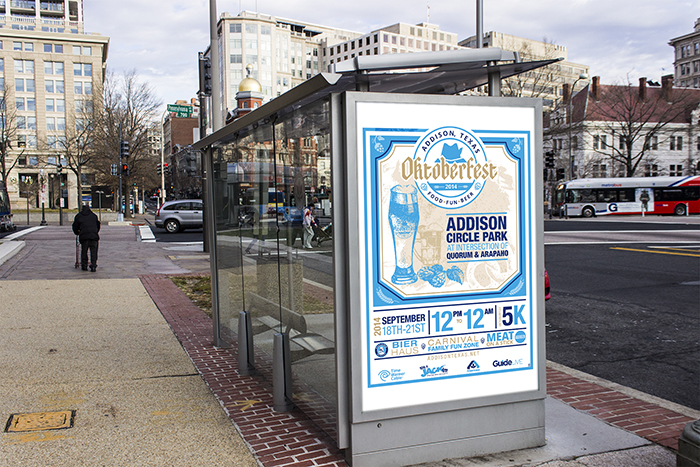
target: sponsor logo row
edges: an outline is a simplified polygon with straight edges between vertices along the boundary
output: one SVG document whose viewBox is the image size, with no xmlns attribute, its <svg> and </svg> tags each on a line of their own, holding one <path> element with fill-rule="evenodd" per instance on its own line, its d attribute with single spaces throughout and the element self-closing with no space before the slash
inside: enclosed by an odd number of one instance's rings
<svg viewBox="0 0 700 467">
<path fill-rule="evenodd" d="M 447 376 L 450 372 L 447 365 L 435 366 L 423 365 L 419 367 L 421 378 L 430 378 L 443 376 Z M 393 382 L 402 381 L 407 373 L 401 369 L 393 369 L 389 370 L 381 370 L 378 375 L 382 382 Z M 523 359 L 505 359 L 503 360 L 495 360 L 490 364 L 495 368 L 499 368 L 523 365 Z M 482 371 L 481 367 L 476 360 L 472 360 L 467 367 L 467 373 L 472 373 Z"/>
</svg>

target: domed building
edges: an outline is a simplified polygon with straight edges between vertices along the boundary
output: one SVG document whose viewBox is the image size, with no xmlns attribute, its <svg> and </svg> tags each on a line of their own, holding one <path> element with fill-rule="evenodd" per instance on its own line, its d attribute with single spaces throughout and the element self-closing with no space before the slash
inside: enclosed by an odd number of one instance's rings
<svg viewBox="0 0 700 467">
<path fill-rule="evenodd" d="M 262 85 L 255 79 L 251 77 L 253 66 L 249 63 L 246 67 L 247 76 L 240 83 L 236 94 L 237 108 L 229 112 L 226 120 L 226 124 L 239 118 L 262 105 L 263 98 Z"/>
</svg>

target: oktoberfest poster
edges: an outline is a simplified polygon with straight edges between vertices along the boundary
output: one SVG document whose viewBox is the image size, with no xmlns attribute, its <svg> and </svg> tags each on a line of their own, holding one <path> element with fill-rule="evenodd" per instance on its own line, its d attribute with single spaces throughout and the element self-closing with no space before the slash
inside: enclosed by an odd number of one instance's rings
<svg viewBox="0 0 700 467">
<path fill-rule="evenodd" d="M 357 102 L 358 193 L 361 228 L 363 367 L 363 410 L 375 410 L 464 399 L 537 389 L 536 304 L 534 286 L 534 235 L 533 216 L 535 113 L 534 107 L 493 107 Z"/>
</svg>

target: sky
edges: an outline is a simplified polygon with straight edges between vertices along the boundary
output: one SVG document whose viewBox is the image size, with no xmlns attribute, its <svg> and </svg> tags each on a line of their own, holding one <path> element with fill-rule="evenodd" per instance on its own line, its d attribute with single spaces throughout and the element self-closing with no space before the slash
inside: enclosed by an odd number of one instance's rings
<svg viewBox="0 0 700 467">
<path fill-rule="evenodd" d="M 693 32 L 694 23 L 700 16 L 700 4 L 695 0 L 539 0 L 533 1 L 483 0 L 483 32 L 494 31 L 535 40 L 544 40 L 567 48 L 569 61 L 590 66 L 590 76 L 600 76 L 602 84 L 637 83 L 640 76 L 660 82 L 661 75 L 673 73 L 673 49 L 667 44 L 671 39 Z M 205 50 L 209 42 L 210 0 L 119 0 L 84 0 L 84 30 L 110 37 L 107 68 L 118 74 L 135 69 L 140 80 L 149 84 L 163 105 L 195 97 L 198 87 L 197 64 L 198 52 Z M 476 34 L 476 0 L 386 0 L 382 1 L 356 0 L 348 2 L 297 0 L 217 0 L 217 18 L 224 12 L 235 15 L 244 10 L 365 33 L 399 22 L 414 24 L 428 21 L 444 31 L 457 33 L 460 40 Z"/>
</svg>

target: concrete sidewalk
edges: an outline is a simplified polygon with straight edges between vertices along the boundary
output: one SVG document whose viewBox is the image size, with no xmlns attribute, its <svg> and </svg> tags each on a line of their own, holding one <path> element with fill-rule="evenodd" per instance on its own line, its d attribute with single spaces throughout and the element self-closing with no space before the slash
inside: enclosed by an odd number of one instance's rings
<svg viewBox="0 0 700 467">
<path fill-rule="evenodd" d="M 104 226 L 96 274 L 75 269 L 75 243 L 69 227 L 48 226 L 11 242 L 23 241 L 24 248 L 5 248 L 7 260 L 0 259 L 0 338 L 4 366 L 0 376 L 0 421 L 7 422 L 12 414 L 70 410 L 76 411 L 72 428 L 0 434 L 0 465 L 111 465 L 194 466 L 198 465 L 345 466 L 331 439 L 299 411 L 279 415 L 272 410 L 271 386 L 260 376 L 238 376 L 236 351 L 212 347 L 212 321 L 172 284 L 167 275 L 209 272 L 208 255 L 194 251 L 198 246 L 140 242 L 137 226 Z M 428 464 L 432 467 L 463 466 L 623 466 L 627 467 L 676 466 L 674 448 L 684 424 L 700 417 L 697 412 L 551 363 L 548 369 L 548 398 L 546 402 L 546 447 Z"/>
</svg>

